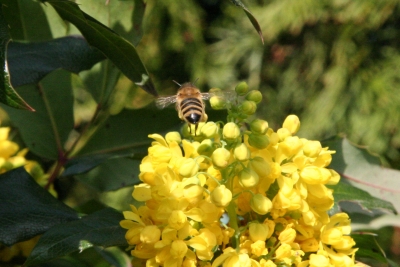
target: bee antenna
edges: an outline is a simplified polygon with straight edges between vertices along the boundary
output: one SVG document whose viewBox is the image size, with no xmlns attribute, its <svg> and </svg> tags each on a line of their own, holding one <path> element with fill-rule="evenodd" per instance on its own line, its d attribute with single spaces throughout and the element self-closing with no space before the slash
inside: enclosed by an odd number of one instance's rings
<svg viewBox="0 0 400 267">
<path fill-rule="evenodd" d="M 193 84 L 195 84 L 199 79 L 198 77 L 194 82 Z"/>
<path fill-rule="evenodd" d="M 172 80 L 174 83 L 181 87 L 181 84 L 180 84 L 174 80 Z"/>
</svg>

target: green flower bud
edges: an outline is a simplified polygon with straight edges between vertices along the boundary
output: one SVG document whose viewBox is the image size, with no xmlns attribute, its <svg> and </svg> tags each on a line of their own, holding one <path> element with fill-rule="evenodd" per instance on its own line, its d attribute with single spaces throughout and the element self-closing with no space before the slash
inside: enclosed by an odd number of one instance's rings
<svg viewBox="0 0 400 267">
<path fill-rule="evenodd" d="M 221 185 L 214 189 L 210 195 L 212 203 L 219 207 L 224 207 L 228 206 L 232 199 L 232 192 L 223 185 Z"/>
<path fill-rule="evenodd" d="M 178 143 L 179 145 L 181 142 L 181 137 L 179 133 L 180 132 L 173 131 L 175 132 L 168 132 L 165 137 L 166 140 L 168 144 L 169 144 L 174 141 Z"/>
<path fill-rule="evenodd" d="M 261 178 L 266 176 L 271 172 L 271 168 L 269 164 L 261 157 L 255 157 L 250 160 L 248 164 L 248 167 L 255 171 Z"/>
<path fill-rule="evenodd" d="M 217 88 L 213 88 L 209 90 L 209 94 L 210 93 L 215 95 L 210 98 L 210 104 L 212 108 L 216 110 L 225 109 L 227 106 L 227 101 L 221 89 Z"/>
<path fill-rule="evenodd" d="M 191 177 L 195 175 L 198 171 L 199 170 L 199 166 L 197 162 L 192 158 L 188 158 L 186 159 L 185 159 L 180 167 L 179 172 L 180 175 L 184 177 Z"/>
<path fill-rule="evenodd" d="M 197 149 L 198 154 L 207 156 L 211 156 L 211 155 L 214 150 L 213 142 L 209 139 L 206 139 L 202 141 L 200 145 Z"/>
<path fill-rule="evenodd" d="M 233 123 L 234 122 L 230 122 L 226 124 L 225 124 L 223 128 L 223 137 L 228 141 L 235 141 L 240 135 L 240 130 L 237 124 Z"/>
<path fill-rule="evenodd" d="M 269 139 L 267 135 L 262 135 L 251 133 L 249 136 L 248 141 L 249 145 L 253 147 L 258 149 L 262 149 L 266 148 L 269 144 Z"/>
<path fill-rule="evenodd" d="M 255 186 L 257 185 L 259 181 L 259 177 L 257 173 L 253 170 L 249 168 L 244 168 L 239 174 L 239 182 L 243 188 L 250 188 Z"/>
<path fill-rule="evenodd" d="M 257 194 L 253 195 L 250 201 L 250 205 L 253 211 L 257 213 L 257 214 L 264 215 L 268 213 L 271 209 L 272 207 L 272 203 L 270 199 L 260 194 Z"/>
<path fill-rule="evenodd" d="M 289 130 L 292 135 L 296 133 L 299 130 L 300 126 L 300 122 L 299 118 L 295 115 L 288 115 L 283 124 L 283 128 L 285 128 Z"/>
<path fill-rule="evenodd" d="M 269 127 L 268 122 L 264 120 L 258 119 L 256 119 L 250 123 L 250 129 L 253 133 L 257 134 L 264 135 L 266 134 Z"/>
<path fill-rule="evenodd" d="M 254 101 L 256 104 L 260 103 L 262 99 L 262 95 L 260 91 L 256 90 L 254 90 L 250 91 L 246 96 L 245 99 L 250 101 Z"/>
<path fill-rule="evenodd" d="M 243 143 L 242 143 L 235 147 L 234 152 L 234 156 L 236 160 L 241 161 L 245 161 L 249 159 L 250 157 L 250 151 L 247 146 Z"/>
<path fill-rule="evenodd" d="M 229 164 L 229 160 L 231 155 L 229 151 L 230 150 L 228 150 L 224 148 L 217 148 L 212 154 L 212 156 L 211 156 L 213 164 L 215 168 L 224 168 Z"/>
<path fill-rule="evenodd" d="M 254 101 L 250 101 L 246 100 L 241 103 L 240 108 L 243 113 L 247 115 L 252 115 L 256 112 L 257 108 L 257 106 L 255 102 Z"/>
<path fill-rule="evenodd" d="M 256 223 L 250 223 L 249 228 L 249 233 L 250 239 L 254 242 L 259 241 L 257 240 L 265 241 L 267 237 L 269 234 L 270 230 L 268 226 L 269 225 L 258 223 L 258 222 Z"/>
<path fill-rule="evenodd" d="M 182 136 L 186 139 L 190 139 L 192 136 L 189 130 L 189 125 L 186 123 L 184 123 L 181 129 Z"/>
<path fill-rule="evenodd" d="M 207 122 L 201 129 L 201 134 L 206 138 L 211 138 L 218 134 L 218 125 L 214 122 Z"/>
<path fill-rule="evenodd" d="M 239 83 L 235 88 L 236 93 L 240 96 L 241 96 L 245 95 L 248 91 L 248 86 L 246 82 L 243 81 Z"/>
</svg>

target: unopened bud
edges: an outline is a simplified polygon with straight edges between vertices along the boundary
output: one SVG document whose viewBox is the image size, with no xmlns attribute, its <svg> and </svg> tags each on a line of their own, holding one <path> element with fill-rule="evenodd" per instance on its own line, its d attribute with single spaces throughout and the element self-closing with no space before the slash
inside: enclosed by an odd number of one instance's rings
<svg viewBox="0 0 400 267">
<path fill-rule="evenodd" d="M 223 137 L 228 141 L 235 141 L 240 135 L 240 130 L 237 124 L 236 124 L 232 122 L 228 122 L 228 123 L 224 125 L 223 130 Z"/>
<path fill-rule="evenodd" d="M 300 122 L 299 118 L 295 115 L 288 115 L 283 124 L 283 128 L 284 128 L 288 129 L 291 133 L 292 135 L 296 133 L 299 130 L 300 126 Z"/>
<path fill-rule="evenodd" d="M 252 115 L 256 112 L 257 108 L 256 102 L 252 101 L 245 100 L 245 102 L 244 100 L 240 106 L 241 111 L 245 114 L 248 115 Z"/>
<path fill-rule="evenodd" d="M 201 134 L 203 134 L 205 138 L 211 138 L 215 136 L 218 132 L 218 125 L 214 122 L 207 122 L 201 129 Z"/>
<path fill-rule="evenodd" d="M 257 214 L 264 215 L 268 213 L 271 209 L 272 207 L 272 203 L 270 199 L 260 194 L 257 194 L 253 195 L 250 201 L 250 205 L 253 211 L 257 213 Z"/>
<path fill-rule="evenodd" d="M 248 167 L 254 170 L 259 176 L 260 177 L 264 177 L 271 173 L 271 168 L 269 164 L 261 157 L 254 157 L 256 158 L 252 158 L 249 162 Z"/>
<path fill-rule="evenodd" d="M 247 99 L 245 100 L 253 101 L 257 104 L 261 102 L 262 98 L 262 95 L 260 91 L 256 90 L 253 90 L 251 91 L 247 94 L 245 98 Z"/>
<path fill-rule="evenodd" d="M 179 133 L 180 132 L 173 131 L 175 132 L 168 132 L 165 137 L 166 140 L 169 145 L 170 143 L 175 141 L 176 142 L 179 144 L 181 143 L 181 137 Z"/>
<path fill-rule="evenodd" d="M 232 193 L 225 185 L 221 185 L 214 189 L 211 194 L 211 200 L 216 206 L 221 207 L 226 207 L 231 202 L 232 198 Z"/>
<path fill-rule="evenodd" d="M 211 156 L 211 155 L 214 150 L 213 142 L 209 139 L 205 139 L 201 142 L 200 146 L 197 149 L 198 154 L 202 155 Z"/>
<path fill-rule="evenodd" d="M 224 148 L 217 148 L 213 153 L 211 157 L 212 159 L 213 164 L 215 168 L 225 168 L 229 163 L 230 155 L 231 157 L 229 150 L 228 150 Z"/>
<path fill-rule="evenodd" d="M 262 135 L 251 133 L 249 136 L 248 141 L 249 145 L 250 145 L 253 147 L 258 149 L 262 149 L 266 148 L 269 144 L 269 139 L 267 135 Z"/>
<path fill-rule="evenodd" d="M 213 95 L 210 99 L 210 104 L 212 108 L 216 110 L 225 109 L 227 106 L 227 101 L 224 95 L 223 94 L 221 89 L 217 88 L 213 88 L 211 89 L 210 89 L 209 93 Z"/>
<path fill-rule="evenodd" d="M 253 133 L 257 134 L 261 134 L 262 135 L 266 134 L 269 127 L 268 122 L 264 120 L 258 119 L 256 119 L 250 123 L 250 129 Z"/>
<path fill-rule="evenodd" d="M 259 241 L 257 240 L 265 241 L 270 231 L 268 225 L 259 223 L 250 223 L 249 228 L 249 233 L 250 239 L 254 242 Z"/>
<path fill-rule="evenodd" d="M 239 174 L 239 182 L 243 188 L 250 188 L 255 186 L 257 185 L 259 181 L 259 177 L 257 173 L 253 170 L 249 168 L 244 168 Z"/>
<path fill-rule="evenodd" d="M 180 167 L 179 172 L 180 175 L 184 177 L 191 177 L 195 175 L 198 171 L 199 170 L 199 166 L 197 162 L 192 158 L 188 158 L 186 159 L 185 159 Z"/>
<path fill-rule="evenodd" d="M 246 82 L 243 81 L 239 83 L 235 88 L 236 93 L 240 96 L 241 96 L 245 95 L 248 91 L 248 86 Z"/>
<path fill-rule="evenodd" d="M 241 143 L 241 144 L 235 147 L 234 152 L 234 156 L 236 160 L 241 161 L 245 161 L 249 159 L 250 157 L 250 151 L 247 146 L 243 143 Z"/>
</svg>

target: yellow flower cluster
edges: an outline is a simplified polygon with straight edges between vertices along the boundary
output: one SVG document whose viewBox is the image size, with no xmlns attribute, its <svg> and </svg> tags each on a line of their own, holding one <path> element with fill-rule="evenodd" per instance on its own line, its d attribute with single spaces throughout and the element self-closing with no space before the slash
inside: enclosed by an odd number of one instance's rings
<svg viewBox="0 0 400 267">
<path fill-rule="evenodd" d="M 239 108 L 228 116 L 233 120 L 223 125 L 212 122 L 200 123 L 196 137 L 183 139 L 178 132 L 170 132 L 165 137 L 155 134 L 148 136 L 154 140 L 140 166 L 140 179 L 143 183 L 134 187 L 133 198 L 146 204 L 123 213 L 126 220 L 121 221 L 121 226 L 127 230 L 126 238 L 135 259 L 146 261 L 146 266 L 210 266 L 215 267 L 258 266 L 262 267 L 285 266 L 317 267 L 332 266 L 354 267 L 355 243 L 350 236 L 350 221 L 346 213 L 339 213 L 329 218 L 327 211 L 334 205 L 332 190 L 325 186 L 337 184 L 340 177 L 335 171 L 327 168 L 334 152 L 322 147 L 320 143 L 295 136 L 301 124 L 296 115 L 288 116 L 279 130 L 273 132 L 266 121 L 257 119 L 248 123 L 249 130 L 245 129 L 245 116 L 236 116 L 244 110 Z"/>
</svg>

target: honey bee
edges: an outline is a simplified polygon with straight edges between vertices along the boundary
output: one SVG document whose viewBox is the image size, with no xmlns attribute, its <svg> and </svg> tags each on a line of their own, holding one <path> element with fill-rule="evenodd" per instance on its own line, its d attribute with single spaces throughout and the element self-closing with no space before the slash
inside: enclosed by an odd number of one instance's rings
<svg viewBox="0 0 400 267">
<path fill-rule="evenodd" d="M 208 118 L 207 114 L 205 112 L 205 105 L 203 100 L 208 100 L 213 95 L 210 93 L 201 93 L 199 89 L 192 83 L 188 82 L 181 85 L 175 81 L 174 82 L 180 86 L 176 95 L 163 97 L 159 97 L 156 101 L 156 107 L 163 108 L 169 105 L 169 104 L 176 103 L 176 109 L 178 113 L 180 119 L 187 122 L 189 126 L 189 130 L 191 134 L 191 125 L 195 125 L 195 135 L 197 130 L 198 124 L 200 122 L 206 122 Z"/>
</svg>

